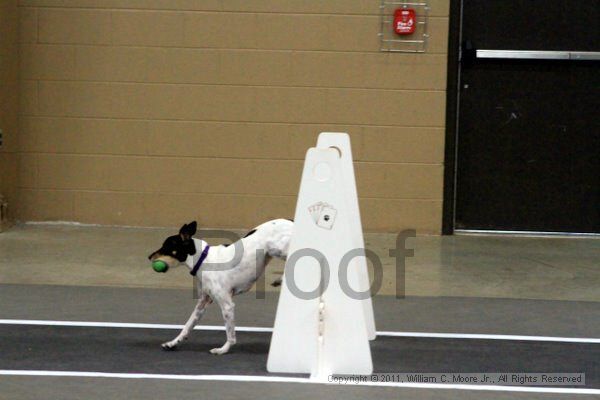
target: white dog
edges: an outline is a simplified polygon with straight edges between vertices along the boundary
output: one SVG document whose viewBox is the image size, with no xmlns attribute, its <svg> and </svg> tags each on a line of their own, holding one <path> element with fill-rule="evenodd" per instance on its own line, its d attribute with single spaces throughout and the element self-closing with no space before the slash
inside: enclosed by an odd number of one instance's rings
<svg viewBox="0 0 600 400">
<path fill-rule="evenodd" d="M 199 300 L 193 312 L 179 335 L 171 341 L 161 344 L 165 350 L 173 350 L 187 337 L 204 314 L 206 306 L 214 301 L 220 306 L 225 323 L 227 342 L 221 347 L 210 350 L 212 354 L 225 354 L 236 342 L 233 296 L 248 291 L 262 274 L 271 257 L 286 258 L 294 224 L 291 220 L 277 219 L 265 223 L 252 230 L 243 238 L 231 245 L 210 246 L 205 241 L 191 237 L 196 233 L 197 225 L 195 221 L 181 227 L 179 234 L 167 238 L 160 249 L 151 254 L 148 258 L 152 261 L 160 260 L 168 265 L 164 272 L 170 267 L 175 267 L 181 264 L 187 265 L 192 275 L 198 277 L 197 281 Z"/>
</svg>

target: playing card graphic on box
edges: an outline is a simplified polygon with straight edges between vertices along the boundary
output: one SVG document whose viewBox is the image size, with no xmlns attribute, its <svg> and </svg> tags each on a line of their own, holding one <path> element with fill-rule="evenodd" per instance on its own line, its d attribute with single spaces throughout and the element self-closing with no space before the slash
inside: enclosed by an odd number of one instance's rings
<svg viewBox="0 0 600 400">
<path fill-rule="evenodd" d="M 332 229 L 336 217 L 337 211 L 334 207 L 326 203 L 322 202 L 319 202 L 314 204 L 308 208 L 317 226 L 321 227 L 325 229 Z"/>
</svg>

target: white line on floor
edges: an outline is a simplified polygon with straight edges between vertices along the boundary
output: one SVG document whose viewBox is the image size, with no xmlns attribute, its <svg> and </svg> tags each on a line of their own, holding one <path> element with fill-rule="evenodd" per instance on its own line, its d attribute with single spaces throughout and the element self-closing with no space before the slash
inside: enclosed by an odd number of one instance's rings
<svg viewBox="0 0 600 400">
<path fill-rule="evenodd" d="M 465 339 L 498 340 L 527 341 L 580 343 L 591 343 L 600 344 L 600 338 L 555 337 L 549 336 L 500 335 L 490 334 L 441 333 L 417 332 L 405 332 L 379 331 L 376 335 L 387 337 L 439 338 L 446 339 Z M 86 327 L 117 328 L 160 329 L 165 329 L 180 330 L 184 325 L 166 324 L 129 323 L 111 322 L 60 321 L 48 320 L 29 320 L 7 319 L 0 319 L 0 325 L 28 325 L 51 326 Z M 241 332 L 272 332 L 274 328 L 264 327 L 236 327 L 236 331 Z M 204 325 L 197 325 L 194 330 L 223 331 L 225 326 Z"/>
<path fill-rule="evenodd" d="M 324 381 L 314 380 L 307 378 L 268 376 L 236 375 L 187 375 L 163 374 L 117 373 L 89 372 L 73 371 L 51 371 L 29 370 L 0 370 L 0 375 L 9 376 L 79 377 L 88 378 L 144 379 L 180 380 L 195 381 L 219 381 L 252 382 L 290 383 L 313 384 L 337 384 Z M 486 385 L 444 384 L 416 383 L 384 382 L 356 382 L 350 386 L 366 386 L 427 389 L 458 390 L 516 392 L 552 393 L 557 394 L 600 394 L 600 389 L 570 388 L 542 387 L 512 386 Z"/>
</svg>

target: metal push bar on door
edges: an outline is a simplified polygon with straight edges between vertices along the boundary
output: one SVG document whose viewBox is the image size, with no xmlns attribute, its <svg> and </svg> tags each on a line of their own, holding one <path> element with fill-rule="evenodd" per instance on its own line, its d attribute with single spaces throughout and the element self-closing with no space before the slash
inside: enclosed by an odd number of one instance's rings
<svg viewBox="0 0 600 400">
<path fill-rule="evenodd" d="M 476 50 L 476 58 L 493 59 L 519 59 L 523 60 L 528 59 L 553 60 L 600 60 L 600 52 L 568 51 L 548 51 L 526 50 Z"/>
</svg>

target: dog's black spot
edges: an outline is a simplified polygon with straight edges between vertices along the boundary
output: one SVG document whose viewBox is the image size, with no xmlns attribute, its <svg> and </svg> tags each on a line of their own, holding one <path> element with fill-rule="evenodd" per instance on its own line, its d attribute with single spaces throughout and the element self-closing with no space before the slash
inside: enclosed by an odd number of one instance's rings
<svg viewBox="0 0 600 400">
<path fill-rule="evenodd" d="M 192 239 L 184 239 L 179 235 L 175 235 L 167 238 L 161 247 L 157 252 L 159 255 L 170 256 L 177 259 L 178 261 L 183 262 L 186 260 L 188 255 L 192 255 L 196 254 L 196 250 L 194 242 Z"/>
<path fill-rule="evenodd" d="M 184 225 L 181 229 L 179 234 L 168 237 L 164 242 L 160 249 L 152 253 L 149 257 L 151 259 L 156 256 L 169 256 L 174 258 L 181 262 L 184 262 L 188 256 L 196 254 L 196 248 L 193 240 L 191 236 L 196 232 L 196 224 L 194 222 L 188 225 Z"/>
<path fill-rule="evenodd" d="M 289 220 L 287 221 L 294 222 L 294 220 L 292 219 L 286 219 Z"/>
<path fill-rule="evenodd" d="M 274 281 L 271 284 L 272 287 L 280 287 L 282 284 L 282 279 L 278 279 Z"/>
<path fill-rule="evenodd" d="M 250 231 L 243 237 L 246 238 L 255 233 L 256 231 L 256 229 L 254 229 Z"/>
</svg>

